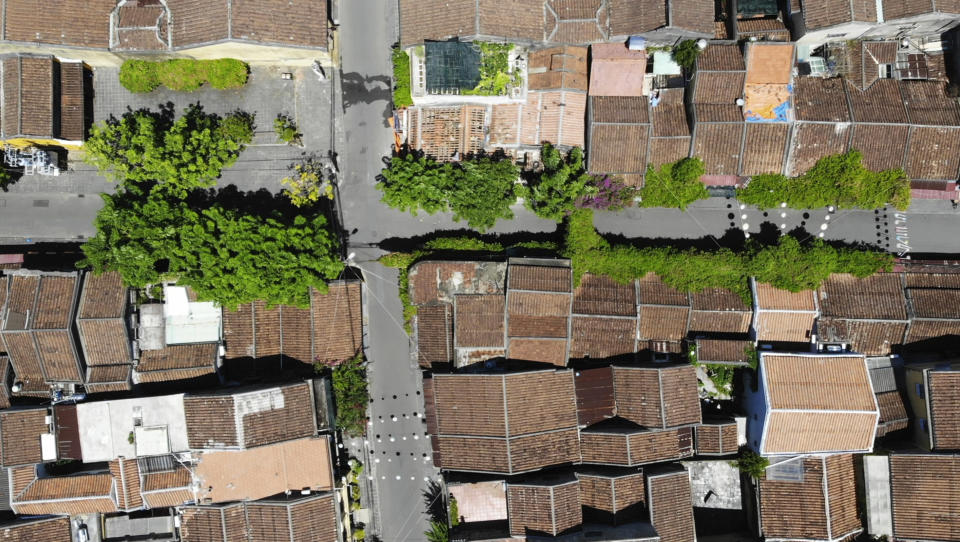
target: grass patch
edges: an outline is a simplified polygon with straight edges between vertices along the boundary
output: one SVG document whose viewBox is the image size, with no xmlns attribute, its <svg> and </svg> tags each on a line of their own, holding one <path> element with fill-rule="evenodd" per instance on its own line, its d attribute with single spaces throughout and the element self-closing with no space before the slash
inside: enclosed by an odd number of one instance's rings
<svg viewBox="0 0 960 542">
<path fill-rule="evenodd" d="M 236 59 L 226 58 L 213 60 L 173 59 L 162 61 L 126 60 L 121 66 L 119 77 L 121 85 L 131 92 L 138 93 L 150 92 L 162 85 L 172 90 L 189 92 L 194 91 L 206 84 L 218 89 L 229 89 L 240 88 L 247 82 L 249 67 L 246 63 Z"/>
</svg>

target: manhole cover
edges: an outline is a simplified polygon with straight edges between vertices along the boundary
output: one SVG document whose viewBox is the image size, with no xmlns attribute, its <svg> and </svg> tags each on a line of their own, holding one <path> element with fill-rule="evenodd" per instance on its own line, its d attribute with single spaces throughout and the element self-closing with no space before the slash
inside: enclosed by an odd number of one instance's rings
<svg viewBox="0 0 960 542">
<path fill-rule="evenodd" d="M 33 207 L 49 207 L 49 200 L 33 200 Z"/>
</svg>

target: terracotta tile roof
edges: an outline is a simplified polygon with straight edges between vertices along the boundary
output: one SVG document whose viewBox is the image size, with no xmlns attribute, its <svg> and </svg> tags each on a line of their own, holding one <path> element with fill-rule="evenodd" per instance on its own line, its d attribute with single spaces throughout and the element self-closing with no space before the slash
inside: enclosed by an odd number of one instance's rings
<svg viewBox="0 0 960 542">
<path fill-rule="evenodd" d="M 826 356 L 791 354 L 787 355 L 762 353 L 760 363 L 763 384 L 769 407 L 764 424 L 764 441 L 760 443 L 761 453 L 775 454 L 854 451 L 872 449 L 877 417 L 877 406 L 863 356 Z"/>
<path fill-rule="evenodd" d="M 633 283 L 621 284 L 603 275 L 584 274 L 579 285 L 574 292 L 573 307 L 572 312 L 576 314 L 622 316 L 636 316 L 636 290 Z"/>
<path fill-rule="evenodd" d="M 672 471 L 661 474 L 652 475 L 648 474 L 647 483 L 648 504 L 650 511 L 651 522 L 660 537 L 661 542 L 694 542 L 696 538 L 689 475 L 685 468 L 681 467 L 678 471 Z"/>
<path fill-rule="evenodd" d="M 476 0 L 399 0 L 400 42 L 404 46 L 420 43 L 424 40 L 443 40 L 462 35 L 470 35 L 476 33 Z"/>
<path fill-rule="evenodd" d="M 942 288 L 953 289 L 960 288 L 960 274 L 940 273 L 912 272 L 906 272 L 902 274 L 907 288 Z"/>
<path fill-rule="evenodd" d="M 170 31 L 171 39 L 174 46 L 187 46 L 221 40 L 229 38 L 230 26 L 230 11 L 226 2 L 219 1 L 211 2 L 204 2 L 200 0 L 168 0 L 167 5 L 170 12 L 172 24 Z"/>
<path fill-rule="evenodd" d="M 484 141 L 484 120 L 486 109 L 482 106 L 436 106 L 410 108 L 410 122 L 416 129 L 410 132 L 419 136 L 408 142 L 411 147 L 422 151 L 427 155 L 441 161 L 452 161 L 454 157 L 477 153 L 482 149 Z"/>
<path fill-rule="evenodd" d="M 910 322 L 905 340 L 906 344 L 921 343 L 927 340 L 938 339 L 954 335 L 960 335 L 960 321 L 956 320 L 924 320 L 918 319 Z"/>
<path fill-rule="evenodd" d="M 570 146 L 583 146 L 584 142 L 586 107 L 586 94 L 572 91 L 548 91 L 539 93 L 541 97 L 540 106 L 540 139 L 555 145 Z"/>
<path fill-rule="evenodd" d="M 712 2 L 703 0 L 673 0 L 669 2 L 670 16 L 670 26 L 677 28 L 708 35 L 712 37 L 714 33 L 714 14 L 715 6 Z"/>
<path fill-rule="evenodd" d="M 567 341 L 563 339 L 519 339 L 515 338 L 510 340 L 506 356 L 511 359 L 547 363 L 561 367 L 566 366 L 567 358 Z"/>
<path fill-rule="evenodd" d="M 595 123 L 617 123 L 648 124 L 650 120 L 650 114 L 647 96 L 595 96 L 590 94 L 591 120 Z"/>
<path fill-rule="evenodd" d="M 883 13 L 885 21 L 891 21 L 897 19 L 904 18 L 927 13 L 932 13 L 939 11 L 932 1 L 901 0 L 884 0 L 883 5 Z"/>
<path fill-rule="evenodd" d="M 132 354 L 125 317 L 127 304 L 127 289 L 123 284 L 118 273 L 106 273 L 98 276 L 87 273 L 81 293 L 77 317 L 80 343 L 87 365 L 91 366 L 124 363 L 131 363 Z"/>
<path fill-rule="evenodd" d="M 789 139 L 789 125 L 785 123 L 746 123 L 742 154 L 741 175 L 750 176 L 765 173 L 781 173 L 784 167 L 785 153 Z"/>
<path fill-rule="evenodd" d="M 5 382 L 8 375 L 12 372 L 12 368 L 10 364 L 9 359 L 6 355 L 0 355 L 0 378 L 4 378 L 3 382 Z M 5 384 L 4 386 L 0 386 L 0 409 L 6 409 L 10 408 L 10 394 L 11 392 Z M 0 307 L 2 307 L 2 299 L 0 299 Z M 2 345 L 2 341 L 0 341 L 0 345 Z"/>
<path fill-rule="evenodd" d="M 84 88 L 85 70 L 81 62 L 60 62 L 60 120 L 59 137 L 69 140 L 80 141 L 85 139 L 86 129 L 85 103 L 87 99 Z"/>
<path fill-rule="evenodd" d="M 815 311 L 817 307 L 815 303 L 815 293 L 811 290 L 806 290 L 799 292 L 792 292 L 776 288 L 767 283 L 755 283 L 754 288 L 757 309 L 795 311 Z"/>
<path fill-rule="evenodd" d="M 604 43 L 591 46 L 590 90 L 590 96 L 603 97 L 643 97 L 644 80 L 646 75 L 647 57 L 645 51 L 633 51 L 628 49 L 625 43 Z"/>
<path fill-rule="evenodd" d="M 579 495 L 579 483 L 575 480 L 557 483 L 542 482 L 535 485 L 527 485 L 507 484 L 507 501 L 510 533 L 514 535 L 540 535 L 556 536 L 574 529 L 582 523 L 581 506 Z"/>
<path fill-rule="evenodd" d="M 508 337 L 551 337 L 562 338 L 568 336 L 568 325 L 570 312 L 571 294 L 536 292 L 510 291 L 507 298 Z"/>
<path fill-rule="evenodd" d="M 737 21 L 737 32 L 739 37 L 750 37 L 754 36 L 761 37 L 769 41 L 790 41 L 790 31 L 780 19 L 760 18 L 754 18 L 752 19 L 742 19 Z"/>
<path fill-rule="evenodd" d="M 667 8 L 665 0 L 611 0 L 609 5 L 610 15 L 610 36 L 624 36 L 651 31 L 667 25 Z"/>
<path fill-rule="evenodd" d="M 136 374 L 135 379 L 140 382 L 154 382 L 180 380 L 214 373 L 218 347 L 217 343 L 198 343 L 196 344 L 170 345 L 158 350 L 144 350 L 141 354 L 140 360 L 135 369 Z"/>
<path fill-rule="evenodd" d="M 131 380 L 132 366 L 129 364 L 119 364 L 117 365 L 108 365 L 92 366 L 88 367 L 85 389 L 90 393 L 101 393 L 117 391 L 124 391 L 132 389 Z"/>
<path fill-rule="evenodd" d="M 902 344 L 908 326 L 907 322 L 883 321 L 863 321 L 835 318 L 821 317 L 817 323 L 818 334 L 821 342 L 841 342 L 848 343 L 853 351 L 870 356 L 890 355 L 892 346 Z"/>
<path fill-rule="evenodd" d="M 937 126 L 960 126 L 960 109 L 955 98 L 951 98 L 946 95 L 944 83 L 936 81 L 901 81 L 901 87 L 910 122 L 914 124 Z"/>
<path fill-rule="evenodd" d="M 529 90 L 574 90 L 587 92 L 589 81 L 587 77 L 588 66 L 587 59 L 589 50 L 585 47 L 562 46 L 532 51 L 528 54 Z"/>
<path fill-rule="evenodd" d="M 339 537 L 337 521 L 337 506 L 332 493 L 328 493 L 289 501 L 259 501 L 247 503 L 247 518 L 251 540 L 270 540 L 278 534 L 277 524 L 268 520 L 272 514 L 264 514 L 269 509 L 280 510 L 280 532 L 289 533 L 289 538 L 283 535 L 282 540 L 293 542 L 314 539 L 336 541 Z"/>
<path fill-rule="evenodd" d="M 46 420 L 47 410 L 42 408 L 8 409 L 0 411 L 0 459 L 5 467 L 38 463 L 42 462 L 40 435 L 50 433 Z"/>
<path fill-rule="evenodd" d="M 590 369 L 585 369 L 575 372 L 575 389 L 578 419 L 581 426 L 589 425 L 613 417 L 615 413 L 615 405 L 613 381 L 613 371 L 610 366 Z"/>
<path fill-rule="evenodd" d="M 505 297 L 501 295 L 459 295 L 455 297 L 454 309 L 455 347 L 504 347 L 504 319 Z"/>
<path fill-rule="evenodd" d="M 925 372 L 927 378 L 929 390 L 928 402 L 931 418 L 929 424 L 935 450 L 953 450 L 960 449 L 960 371 L 931 370 Z"/>
<path fill-rule="evenodd" d="M 702 424 L 695 427 L 696 450 L 698 455 L 727 455 L 736 454 L 739 448 L 738 443 L 738 438 L 737 425 L 735 421 L 730 420 L 725 422 L 711 422 Z"/>
<path fill-rule="evenodd" d="M 667 163 L 672 163 L 683 158 L 689 157 L 691 143 L 691 139 L 688 135 L 687 137 L 651 138 L 648 156 L 649 166 L 658 167 Z"/>
<path fill-rule="evenodd" d="M 330 437 L 322 436 L 318 438 L 305 438 L 238 451 L 208 451 L 201 454 L 194 470 L 200 488 L 199 499 L 208 499 L 213 503 L 263 498 L 292 490 L 310 489 L 314 491 L 326 491 L 333 488 L 333 477 L 330 455 Z"/>
<path fill-rule="evenodd" d="M 660 89 L 659 94 L 660 102 L 650 109 L 651 119 L 653 130 L 652 137 L 661 137 L 690 136 L 690 131 L 684 101 L 684 88 L 675 88 L 673 89 Z"/>
<path fill-rule="evenodd" d="M 637 280 L 638 303 L 642 305 L 659 305 L 685 307 L 690 306 L 690 299 L 688 294 L 671 287 L 662 281 L 656 274 L 650 273 Z"/>
<path fill-rule="evenodd" d="M 697 58 L 696 69 L 701 72 L 704 71 L 745 71 L 745 66 L 744 58 L 739 46 L 734 44 L 710 44 Z"/>
<path fill-rule="evenodd" d="M 226 395 L 219 394 L 191 395 L 184 396 L 184 409 L 190 446 L 195 449 L 248 448 L 292 440 L 313 435 L 315 431 L 314 416 L 314 401 L 310 384 L 305 381 L 278 387 L 241 391 Z"/>
<path fill-rule="evenodd" d="M 109 462 L 109 470 L 115 481 L 118 508 L 122 510 L 133 510 L 138 509 L 143 506 L 143 501 L 141 493 L 140 472 L 137 461 L 120 458 Z"/>
<path fill-rule="evenodd" d="M 98 48 L 105 49 L 109 46 L 109 15 L 116 5 L 116 0 L 78 0 L 64 1 L 54 10 L 43 10 L 43 3 L 36 0 L 7 0 L 5 4 L 3 19 L 4 39 L 11 41 Z"/>
<path fill-rule="evenodd" d="M 3 338 L 9 358 L 18 379 L 31 388 L 39 390 L 46 387 L 45 380 L 36 346 L 29 332 L 4 332 Z"/>
<path fill-rule="evenodd" d="M 247 531 L 245 509 L 244 503 L 234 503 L 220 506 L 187 506 L 182 508 L 181 538 L 183 542 L 242 542 L 247 540 Z"/>
<path fill-rule="evenodd" d="M 904 161 L 904 153 L 907 147 L 909 126 L 903 125 L 878 125 L 856 124 L 855 123 L 850 148 L 861 152 L 863 156 L 863 165 L 867 168 L 874 171 L 903 167 Z"/>
<path fill-rule="evenodd" d="M 0 525 L 0 539 L 10 542 L 33 542 L 41 540 L 47 542 L 72 542 L 73 538 L 71 533 L 70 518 L 65 516 L 44 518 L 20 520 Z"/>
<path fill-rule="evenodd" d="M 960 128 L 944 128 L 924 126 L 912 127 L 910 138 L 910 145 L 907 151 L 906 172 L 911 178 L 922 179 L 949 180 L 956 180 L 960 166 Z"/>
<path fill-rule="evenodd" d="M 508 288 L 518 290 L 528 290 L 548 292 L 570 292 L 572 287 L 572 272 L 570 267 L 564 266 L 546 266 L 511 264 L 508 268 Z"/>
<path fill-rule="evenodd" d="M 710 339 L 697 339 L 696 344 L 698 361 L 702 363 L 740 364 L 745 365 L 749 363 L 750 357 L 747 353 L 747 349 L 753 346 L 752 341 L 746 340 Z"/>
<path fill-rule="evenodd" d="M 449 363 L 453 361 L 453 319 L 452 308 L 447 304 L 419 306 L 416 316 L 417 350 L 420 367 L 429 368 L 434 363 Z"/>
<path fill-rule="evenodd" d="M 880 416 L 877 435 L 879 438 L 890 432 L 905 429 L 907 428 L 909 419 L 905 407 L 903 400 L 899 392 L 895 390 L 876 394 Z"/>
<path fill-rule="evenodd" d="M 592 123 L 590 127 L 589 162 L 588 171 L 599 173 L 622 174 L 642 174 L 646 171 L 647 159 L 647 149 L 650 130 L 649 124 L 608 124 Z"/>
<path fill-rule="evenodd" d="M 584 510 L 584 518 L 586 522 L 593 518 L 600 521 L 610 522 L 611 517 L 621 512 L 628 514 L 641 507 L 645 504 L 645 481 L 642 471 L 638 470 L 634 472 L 627 472 L 623 474 L 609 474 L 602 472 L 576 472 L 580 487 L 580 497 Z"/>
<path fill-rule="evenodd" d="M 642 340 L 665 341 L 678 341 L 686 337 L 688 330 L 688 324 L 691 310 L 686 307 L 679 307 L 648 305 L 640 306 L 638 338 Z"/>
<path fill-rule="evenodd" d="M 864 0 L 855 0 L 853 3 L 839 0 L 808 0 L 803 7 L 804 20 L 807 28 L 812 30 L 855 21 L 877 22 L 876 6 Z"/>
<path fill-rule="evenodd" d="M 453 303 L 455 294 L 483 294 L 502 293 L 506 266 L 502 264 L 488 264 L 484 262 L 475 262 L 424 261 L 416 264 L 409 270 L 410 292 L 412 302 L 417 305 L 425 304 L 437 301 Z"/>
<path fill-rule="evenodd" d="M 743 123 L 743 115 L 740 106 L 736 105 L 736 100 L 743 97 L 745 73 L 741 71 L 719 72 L 708 72 L 704 71 L 696 74 L 694 83 L 695 87 L 693 99 L 694 109 L 697 123 L 718 122 Z"/>
<path fill-rule="evenodd" d="M 570 358 L 603 358 L 635 353 L 636 349 L 637 320 L 632 318 L 613 318 L 574 316 L 572 320 L 572 334 L 570 348 Z"/>
<path fill-rule="evenodd" d="M 789 151 L 790 155 L 787 167 L 787 176 L 798 177 L 804 174 L 818 162 L 823 157 L 846 152 L 849 146 L 851 129 L 849 124 L 836 123 L 826 124 L 817 124 L 805 122 L 796 122 L 793 129 L 793 137 Z M 867 128 L 868 125 L 860 125 Z"/>
<path fill-rule="evenodd" d="M 783 539 L 838 540 L 863 531 L 857 514 L 856 481 L 852 455 L 837 455 L 824 458 L 815 456 L 791 461 L 802 461 L 802 481 L 775 480 L 768 477 L 759 481 L 760 516 L 763 534 L 767 538 Z"/>
<path fill-rule="evenodd" d="M 326 2 L 313 0 L 232 0 L 229 4 L 231 8 L 230 23 L 231 38 L 264 43 L 305 47 L 328 48 Z M 204 26 L 210 23 L 209 17 L 204 22 Z"/>
<path fill-rule="evenodd" d="M 516 473 L 545 466 L 579 460 L 579 448 L 576 431 L 577 413 L 572 371 L 538 371 L 505 375 L 435 375 L 431 381 L 434 395 L 433 403 L 437 420 L 437 431 L 444 468 Z M 482 440 L 477 437 L 496 438 L 504 443 Z M 477 454 L 493 456 L 475 461 Z M 506 444 L 509 439 L 509 452 Z"/>
<path fill-rule="evenodd" d="M 38 478 L 18 496 L 10 501 L 15 513 L 27 515 L 66 514 L 74 515 L 83 514 L 116 512 L 118 509 L 113 492 L 114 477 L 109 474 L 80 474 L 80 475 Z"/>
<path fill-rule="evenodd" d="M 544 40 L 544 13 L 542 0 L 477 0 L 477 22 L 478 34 L 501 37 L 508 39 L 539 41 Z"/>
<path fill-rule="evenodd" d="M 844 122 L 850 122 L 850 113 L 847 103 L 843 79 L 839 78 L 804 77 L 795 77 L 794 98 L 795 113 L 797 121 Z"/>
<path fill-rule="evenodd" d="M 707 175 L 737 175 L 740 165 L 742 146 L 742 140 L 745 124 L 735 122 L 727 122 L 725 123 L 698 123 L 695 129 L 693 149 L 693 155 L 703 160 Z"/>
<path fill-rule="evenodd" d="M 960 503 L 952 497 L 960 480 L 960 455 L 921 455 L 891 454 L 889 459 L 890 469 L 890 489 L 893 529 L 893 535 L 899 539 L 928 540 L 955 540 L 960 534 Z"/>
<path fill-rule="evenodd" d="M 626 426 L 619 420 L 611 420 L 611 422 L 598 424 L 581 431 L 580 438 L 584 463 L 604 465 L 636 466 L 680 459 L 693 456 L 692 439 L 692 431 L 690 427 L 661 430 L 650 430 L 636 426 Z"/>
<path fill-rule="evenodd" d="M 552 42 L 576 44 L 601 41 L 605 39 L 605 29 L 595 20 L 585 20 L 583 21 L 559 21 L 555 25 L 557 31 L 546 37 Z M 548 14 L 547 21 L 547 32 L 552 31 L 552 23 Z"/>
<path fill-rule="evenodd" d="M 642 426 L 654 428 L 666 428 L 698 423 L 702 420 L 696 382 L 696 370 L 691 364 L 651 367 L 614 367 L 614 386 L 616 397 L 617 415 Z"/>
<path fill-rule="evenodd" d="M 863 279 L 847 274 L 834 274 L 824 281 L 817 293 L 822 316 L 852 319 L 907 320 L 906 303 L 899 273 L 881 273 Z"/>
<path fill-rule="evenodd" d="M 892 79 L 882 79 L 875 82 L 869 89 L 862 91 L 854 87 L 848 80 L 847 90 L 852 110 L 852 118 L 854 122 L 893 123 L 903 124 L 908 122 L 906 111 L 900 91 L 899 81 Z"/>
<path fill-rule="evenodd" d="M 688 334 L 693 337 L 706 333 L 731 334 L 745 334 L 749 332 L 753 316 L 751 311 L 729 311 L 725 312 L 713 311 L 695 311 L 691 312 Z"/>
<path fill-rule="evenodd" d="M 960 301 L 960 290 L 933 288 L 906 288 L 907 296 L 910 306 L 910 312 L 913 318 L 960 319 L 960 307 L 955 306 L 954 302 Z"/>
</svg>

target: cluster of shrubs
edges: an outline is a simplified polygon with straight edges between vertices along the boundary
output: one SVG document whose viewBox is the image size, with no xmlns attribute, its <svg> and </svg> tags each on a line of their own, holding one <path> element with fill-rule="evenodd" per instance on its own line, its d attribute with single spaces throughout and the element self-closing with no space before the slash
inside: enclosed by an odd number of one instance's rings
<svg viewBox="0 0 960 542">
<path fill-rule="evenodd" d="M 172 90 L 188 92 L 198 90 L 205 82 L 217 89 L 229 89 L 240 88 L 246 83 L 250 67 L 246 63 L 236 59 L 224 58 L 215 60 L 173 59 L 162 61 L 126 60 L 121 67 L 119 77 L 121 85 L 128 90 L 135 93 L 144 93 L 152 91 L 162 85 Z"/>
</svg>

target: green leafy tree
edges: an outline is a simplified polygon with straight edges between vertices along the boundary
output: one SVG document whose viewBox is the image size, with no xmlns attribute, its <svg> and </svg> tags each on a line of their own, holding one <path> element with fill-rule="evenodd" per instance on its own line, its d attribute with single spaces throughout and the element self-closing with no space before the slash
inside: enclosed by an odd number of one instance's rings
<svg viewBox="0 0 960 542">
<path fill-rule="evenodd" d="M 708 198 L 709 194 L 700 179 L 705 172 L 703 162 L 698 158 L 686 158 L 673 163 L 664 164 L 659 169 L 648 167 L 645 177 L 644 186 L 639 192 L 642 207 L 676 207 L 682 210 L 695 201 Z"/>
<path fill-rule="evenodd" d="M 701 51 L 695 40 L 684 40 L 677 45 L 672 51 L 672 55 L 675 62 L 687 70 L 692 70 Z"/>
<path fill-rule="evenodd" d="M 777 246 L 767 246 L 755 251 L 749 261 L 748 273 L 762 282 L 768 282 L 778 288 L 794 292 L 817 288 L 837 267 L 837 251 L 831 246 L 818 239 L 804 247 L 792 236 L 782 236 Z"/>
<path fill-rule="evenodd" d="M 289 144 L 299 144 L 302 136 L 298 131 L 295 121 L 288 115 L 282 114 L 278 114 L 274 121 L 274 129 L 280 141 Z"/>
<path fill-rule="evenodd" d="M 242 113 L 235 113 L 224 118 L 214 114 L 205 113 L 199 105 L 189 106 L 180 118 L 174 119 L 172 108 L 164 108 L 157 112 L 147 110 L 129 111 L 119 118 L 113 117 L 92 127 L 91 135 L 85 144 L 86 161 L 127 190 L 135 190 L 138 185 L 155 182 L 182 198 L 192 189 L 212 186 L 224 168 L 234 164 L 240 153 L 252 139 L 252 117 Z"/>
<path fill-rule="evenodd" d="M 449 191 L 456 179 L 453 164 L 449 163 L 441 164 L 425 156 L 418 156 L 413 153 L 407 153 L 402 155 L 392 157 L 389 166 L 381 171 L 382 179 L 375 187 L 383 192 L 382 201 L 390 207 L 409 212 L 415 216 L 420 209 L 430 214 L 448 210 L 447 198 Z"/>
<path fill-rule="evenodd" d="M 794 209 L 810 209 L 826 207 L 874 209 L 892 205 L 901 210 L 908 208 L 911 200 L 910 181 L 902 169 L 892 169 L 876 172 L 866 169 L 862 163 L 862 154 L 855 149 L 846 153 L 828 156 L 820 159 L 809 171 L 798 177 L 789 177 L 779 174 L 767 174 L 754 176 L 744 188 L 738 189 L 738 197 L 741 201 L 764 209 L 777 207 L 783 202 Z"/>
<path fill-rule="evenodd" d="M 578 147 L 574 148 L 565 156 L 551 144 L 545 144 L 541 151 L 541 161 L 544 169 L 534 178 L 530 180 L 524 194 L 526 207 L 542 218 L 561 221 L 573 211 L 578 200 L 589 192 L 594 178 L 584 170 L 583 151 Z"/>
<path fill-rule="evenodd" d="M 519 174 L 519 168 L 509 160 L 501 156 L 482 155 L 471 157 L 459 163 L 441 163 L 431 158 L 413 153 L 407 153 L 392 157 L 388 167 L 383 170 L 377 188 L 383 192 L 382 201 L 389 206 L 416 215 L 421 209 L 431 215 L 436 212 L 453 211 L 455 220 L 466 220 L 469 226 L 480 231 L 485 231 L 494 225 L 499 218 L 510 219 L 513 215 L 510 206 L 516 202 L 515 184 Z"/>
<path fill-rule="evenodd" d="M 351 359 L 346 360 L 332 368 L 332 384 L 337 414 L 337 426 L 352 436 L 361 436 L 365 433 L 367 417 L 366 411 L 369 400 L 368 382 L 366 376 L 366 364 L 360 354 Z"/>
<path fill-rule="evenodd" d="M 764 478 L 766 469 L 769 465 L 769 460 L 762 456 L 751 450 L 744 450 L 739 458 L 731 463 L 740 471 L 754 478 L 759 479 Z"/>
<path fill-rule="evenodd" d="M 323 176 L 324 170 L 323 165 L 313 157 L 307 157 L 299 163 L 293 165 L 293 174 L 280 180 L 284 187 L 283 192 L 295 206 L 300 207 L 314 204 L 322 198 L 333 200 L 334 196 L 334 188 L 331 180 Z"/>
<path fill-rule="evenodd" d="M 83 244 L 84 260 L 78 265 L 92 267 L 95 272 L 118 271 L 129 286 L 142 287 L 166 277 L 176 277 L 178 282 L 195 290 L 201 299 L 216 301 L 229 308 L 256 300 L 264 300 L 268 303 L 308 306 L 310 286 L 326 292 L 326 280 L 337 278 L 344 266 L 339 257 L 339 241 L 322 214 L 303 214 L 276 204 L 268 195 L 258 194 L 246 199 L 234 194 L 222 196 L 222 200 L 243 199 L 243 204 L 225 204 L 204 192 L 194 194 L 189 201 L 172 197 L 164 190 L 154 190 L 145 195 L 128 191 L 102 195 L 105 204 L 95 220 L 98 234 Z"/>
<path fill-rule="evenodd" d="M 423 532 L 428 542 L 449 542 L 449 528 L 447 524 L 437 521 L 430 521 L 430 530 Z"/>
<path fill-rule="evenodd" d="M 511 219 L 514 215 L 510 206 L 518 201 L 514 188 L 519 175 L 519 169 L 510 160 L 493 158 L 489 156 L 481 156 L 460 163 L 455 170 L 458 174 L 449 191 L 448 197 L 450 210 L 454 213 L 453 217 L 455 221 L 465 220 L 470 227 L 483 232 L 493 227 L 498 219 Z"/>
</svg>

